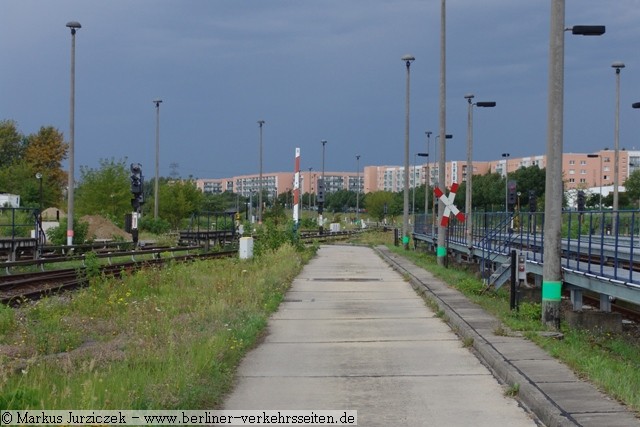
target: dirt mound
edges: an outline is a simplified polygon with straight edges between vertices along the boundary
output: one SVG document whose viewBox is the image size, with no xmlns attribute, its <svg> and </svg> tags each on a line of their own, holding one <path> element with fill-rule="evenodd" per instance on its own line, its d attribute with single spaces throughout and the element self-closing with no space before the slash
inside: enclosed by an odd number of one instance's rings
<svg viewBox="0 0 640 427">
<path fill-rule="evenodd" d="M 131 240 L 131 235 L 118 227 L 108 219 L 97 215 L 86 215 L 81 218 L 81 220 L 88 223 L 89 225 L 87 236 L 90 240 L 92 238 L 99 239 L 104 239 L 123 238 L 127 240 Z"/>
</svg>

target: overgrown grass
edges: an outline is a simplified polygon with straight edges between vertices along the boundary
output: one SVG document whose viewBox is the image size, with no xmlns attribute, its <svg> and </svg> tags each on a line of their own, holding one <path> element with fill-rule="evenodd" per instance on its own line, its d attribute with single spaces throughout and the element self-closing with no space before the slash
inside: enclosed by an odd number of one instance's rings
<svg viewBox="0 0 640 427">
<path fill-rule="evenodd" d="M 16 310 L 0 307 L 0 343 L 5 351 L 0 352 L 0 407 L 7 409 L 192 409 L 217 406 L 231 383 L 235 367 L 247 350 L 254 346 L 269 316 L 278 306 L 287 288 L 312 253 L 300 251 L 286 245 L 248 261 L 233 259 L 177 264 L 133 274 L 121 281 L 95 278 L 89 288 L 64 296 L 48 298 Z"/>
<path fill-rule="evenodd" d="M 499 335 L 505 335 L 512 331 L 520 331 L 528 338 L 573 369 L 579 376 L 590 381 L 609 395 L 624 403 L 636 412 L 640 412 L 640 345 L 637 340 L 624 335 L 603 334 L 569 329 L 566 324 L 562 324 L 563 341 L 541 336 L 536 332 L 544 329 L 541 319 L 541 304 L 521 303 L 519 313 L 509 309 L 509 293 L 504 287 L 497 292 L 491 291 L 483 292 L 483 284 L 473 273 L 460 266 L 451 266 L 447 268 L 438 265 L 435 255 L 421 253 L 414 251 L 406 251 L 400 247 L 389 245 L 390 249 L 397 254 L 404 256 L 445 282 L 461 291 L 466 297 L 497 317 L 506 327 L 500 327 L 495 333 Z"/>
</svg>

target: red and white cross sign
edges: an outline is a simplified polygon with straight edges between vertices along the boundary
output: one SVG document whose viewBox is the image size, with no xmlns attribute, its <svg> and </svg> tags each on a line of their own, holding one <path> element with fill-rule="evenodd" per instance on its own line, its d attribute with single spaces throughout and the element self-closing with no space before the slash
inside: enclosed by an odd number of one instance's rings
<svg viewBox="0 0 640 427">
<path fill-rule="evenodd" d="M 458 183 L 453 183 L 450 192 L 448 196 L 445 196 L 443 192 L 437 187 L 434 188 L 434 195 L 444 203 L 445 207 L 441 220 L 441 226 L 446 227 L 448 226 L 450 213 L 453 213 L 460 222 L 465 221 L 465 215 L 461 212 L 458 209 L 453 203 L 455 198 L 458 187 Z"/>
</svg>

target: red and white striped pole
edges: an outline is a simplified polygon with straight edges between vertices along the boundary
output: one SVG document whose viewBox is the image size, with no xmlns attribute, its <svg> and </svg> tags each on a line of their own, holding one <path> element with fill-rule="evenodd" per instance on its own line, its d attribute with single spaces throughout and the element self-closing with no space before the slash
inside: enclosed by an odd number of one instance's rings
<svg viewBox="0 0 640 427">
<path fill-rule="evenodd" d="M 299 223 L 299 211 L 300 181 L 300 148 L 295 148 L 295 157 L 294 180 L 294 185 L 293 196 L 294 200 L 293 213 L 293 218 L 296 228 Z"/>
</svg>

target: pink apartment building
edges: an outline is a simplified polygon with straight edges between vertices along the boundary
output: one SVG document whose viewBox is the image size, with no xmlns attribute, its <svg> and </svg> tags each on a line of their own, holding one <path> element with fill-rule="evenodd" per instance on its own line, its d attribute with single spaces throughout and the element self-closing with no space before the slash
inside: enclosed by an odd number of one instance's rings
<svg viewBox="0 0 640 427">
<path fill-rule="evenodd" d="M 566 190 L 613 186 L 614 160 L 614 150 L 602 150 L 595 153 L 564 153 L 563 158 L 563 172 Z M 396 192 L 404 190 L 404 166 L 365 166 L 361 172 L 325 172 L 325 180 L 328 193 L 343 189 L 367 193 L 382 190 Z M 259 184 L 258 174 L 216 179 L 200 179 L 195 182 L 202 191 L 211 193 L 234 192 L 247 197 L 251 194 L 258 192 Z M 546 155 L 519 158 L 505 157 L 498 160 L 482 162 L 473 162 L 473 174 L 498 173 L 503 176 L 522 167 L 538 166 L 542 169 L 546 167 Z M 410 188 L 422 185 L 428 181 L 431 186 L 438 185 L 439 168 L 437 163 L 429 162 L 410 166 L 409 183 Z M 294 172 L 279 172 L 277 173 L 263 173 L 263 188 L 270 194 L 276 195 L 293 189 Z M 619 150 L 619 184 L 622 186 L 629 175 L 640 168 L 640 151 Z M 458 160 L 445 163 L 445 186 L 450 187 L 453 182 L 461 183 L 467 180 L 467 162 Z M 311 170 L 302 170 L 300 180 L 301 193 L 315 193 L 316 183 L 322 172 Z"/>
</svg>

